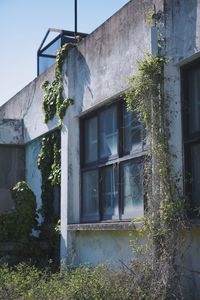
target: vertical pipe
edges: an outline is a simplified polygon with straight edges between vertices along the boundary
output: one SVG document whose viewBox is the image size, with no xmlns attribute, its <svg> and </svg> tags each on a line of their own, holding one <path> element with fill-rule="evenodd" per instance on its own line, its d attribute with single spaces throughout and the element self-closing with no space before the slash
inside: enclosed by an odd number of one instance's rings
<svg viewBox="0 0 200 300">
<path fill-rule="evenodd" d="M 75 7 L 75 37 L 77 34 L 77 0 L 74 1 L 74 7 L 75 5 L 74 9 Z"/>
</svg>

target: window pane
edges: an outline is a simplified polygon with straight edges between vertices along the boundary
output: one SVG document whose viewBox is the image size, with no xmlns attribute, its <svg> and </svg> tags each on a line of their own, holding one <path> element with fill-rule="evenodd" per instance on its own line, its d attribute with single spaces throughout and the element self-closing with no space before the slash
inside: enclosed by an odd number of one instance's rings
<svg viewBox="0 0 200 300">
<path fill-rule="evenodd" d="M 98 191 L 98 172 L 97 170 L 93 170 L 93 171 L 84 172 L 83 175 L 83 217 L 87 217 L 91 219 L 98 219 L 99 214 L 99 210 Z"/>
<path fill-rule="evenodd" d="M 191 70 L 188 72 L 189 84 L 189 130 L 190 134 L 200 131 L 200 83 L 200 69 L 195 69 L 197 70 Z"/>
<path fill-rule="evenodd" d="M 143 173 L 143 169 L 141 160 L 137 159 L 135 159 L 128 162 L 123 163 L 122 166 L 122 181 L 123 185 L 122 190 L 123 201 L 124 205 L 123 210 L 123 216 L 124 218 L 128 218 L 143 217 L 144 215 L 143 189 L 143 178 L 142 180 Z"/>
<path fill-rule="evenodd" d="M 56 59 L 55 58 L 43 57 L 39 57 L 39 74 L 42 74 L 44 72 L 52 65 L 56 62 Z"/>
<path fill-rule="evenodd" d="M 87 163 L 92 162 L 97 160 L 97 118 L 95 117 L 85 121 L 85 163 Z"/>
<path fill-rule="evenodd" d="M 102 202 L 103 210 L 103 219 L 114 219 L 119 218 L 118 202 L 118 198 L 117 177 L 117 169 L 115 165 L 107 167 L 106 167 L 102 169 L 101 173 L 102 187 L 102 196 L 103 204 Z"/>
<path fill-rule="evenodd" d="M 53 55 L 57 55 L 57 51 L 60 49 L 61 45 L 61 40 L 60 38 L 58 39 L 52 44 L 44 51 L 42 51 L 42 54 Z"/>
<path fill-rule="evenodd" d="M 191 146 L 191 152 L 192 170 L 192 206 L 195 207 L 200 207 L 200 161 L 199 157 L 200 153 L 200 144 L 195 144 Z"/>
<path fill-rule="evenodd" d="M 124 106 L 123 130 L 123 135 L 124 139 L 123 148 L 124 153 L 126 153 L 130 152 L 134 150 L 140 149 L 141 151 L 141 139 L 142 141 L 141 135 L 142 131 L 141 128 L 141 124 L 138 120 L 135 113 L 133 112 L 127 112 L 126 108 Z"/>
<path fill-rule="evenodd" d="M 118 139 L 117 118 L 117 111 L 116 106 L 115 106 L 103 111 L 100 115 L 100 158 L 104 158 L 112 156 L 117 154 L 118 152 Z"/>
</svg>

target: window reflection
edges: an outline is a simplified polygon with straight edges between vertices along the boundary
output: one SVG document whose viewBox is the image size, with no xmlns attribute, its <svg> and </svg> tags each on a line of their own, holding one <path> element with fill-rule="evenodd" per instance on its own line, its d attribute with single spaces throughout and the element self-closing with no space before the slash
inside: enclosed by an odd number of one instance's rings
<svg viewBox="0 0 200 300">
<path fill-rule="evenodd" d="M 123 149 L 124 153 L 129 153 L 133 151 L 141 148 L 141 143 L 142 139 L 141 135 L 142 131 L 141 124 L 138 120 L 135 113 L 133 112 L 129 112 L 125 109 L 127 108 L 125 106 L 124 109 L 123 124 L 124 138 Z"/>
<path fill-rule="evenodd" d="M 100 158 L 104 158 L 109 157 L 115 155 L 117 155 L 118 151 L 117 146 L 118 148 L 118 144 L 117 142 L 118 138 L 117 119 L 117 111 L 116 106 L 115 106 L 103 111 L 100 115 Z"/>
<path fill-rule="evenodd" d="M 87 133 L 85 136 L 85 162 L 87 163 L 92 162 L 97 160 L 97 118 L 95 117 L 87 120 L 86 119 L 85 126 L 85 132 Z"/>
<path fill-rule="evenodd" d="M 119 218 L 118 201 L 118 197 L 117 176 L 117 169 L 115 165 L 114 165 L 102 169 L 101 173 L 102 187 L 103 210 L 103 219 L 108 219 Z"/>
<path fill-rule="evenodd" d="M 199 86 L 200 78 L 200 69 L 195 69 L 197 70 L 190 70 L 189 73 L 189 100 L 190 98 L 189 107 L 189 117 L 190 115 L 189 126 L 190 134 L 200 131 L 200 84 Z"/>
<path fill-rule="evenodd" d="M 99 215 L 98 193 L 98 174 L 97 170 L 93 170 L 93 171 L 84 172 L 83 175 L 83 216 L 86 217 L 94 219 L 97 219 Z"/>
<path fill-rule="evenodd" d="M 142 217 L 144 214 L 143 209 L 144 205 L 143 201 L 142 174 L 143 170 L 141 160 L 137 159 L 123 163 L 122 166 L 122 187 L 123 193 L 124 209 L 123 214 L 125 218 L 136 217 Z"/>
</svg>

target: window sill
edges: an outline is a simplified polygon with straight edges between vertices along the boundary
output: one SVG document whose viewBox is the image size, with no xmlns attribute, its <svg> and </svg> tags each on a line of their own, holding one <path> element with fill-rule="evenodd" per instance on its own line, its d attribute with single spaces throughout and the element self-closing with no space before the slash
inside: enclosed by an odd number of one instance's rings
<svg viewBox="0 0 200 300">
<path fill-rule="evenodd" d="M 126 222 L 110 222 L 104 223 L 106 222 L 98 223 L 94 223 L 76 224 L 69 224 L 68 226 L 68 230 L 71 231 L 122 231 L 135 230 L 139 230 L 143 224 L 143 222 L 132 222 L 128 221 Z"/>
</svg>

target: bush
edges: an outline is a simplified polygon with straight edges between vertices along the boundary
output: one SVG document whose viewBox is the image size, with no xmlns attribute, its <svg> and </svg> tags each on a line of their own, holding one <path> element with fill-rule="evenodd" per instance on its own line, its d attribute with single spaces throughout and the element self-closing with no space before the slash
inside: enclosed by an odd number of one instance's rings
<svg viewBox="0 0 200 300">
<path fill-rule="evenodd" d="M 31 300 L 36 300 L 40 299 L 45 300 L 90 300 L 110 300 L 108 299 L 125 300 L 132 299 L 128 290 L 125 286 L 121 286 L 122 280 L 121 282 L 119 274 L 111 271 L 105 266 L 99 266 L 93 269 L 88 267 L 83 267 L 72 270 L 68 270 L 52 273 L 48 268 L 42 271 L 33 266 L 29 266 L 24 264 L 19 264 L 11 269 L 5 266 L 0 269 L 0 299 L 5 300 L 20 300 L 24 299 Z"/>
<path fill-rule="evenodd" d="M 32 230 L 38 225 L 37 220 L 36 205 L 36 201 L 34 193 L 30 189 L 25 181 L 23 181 L 18 183 L 12 188 L 11 192 L 15 205 L 15 210 L 5 214 L 0 215 L 0 241 L 16 241 L 27 240 L 31 236 Z"/>
</svg>

